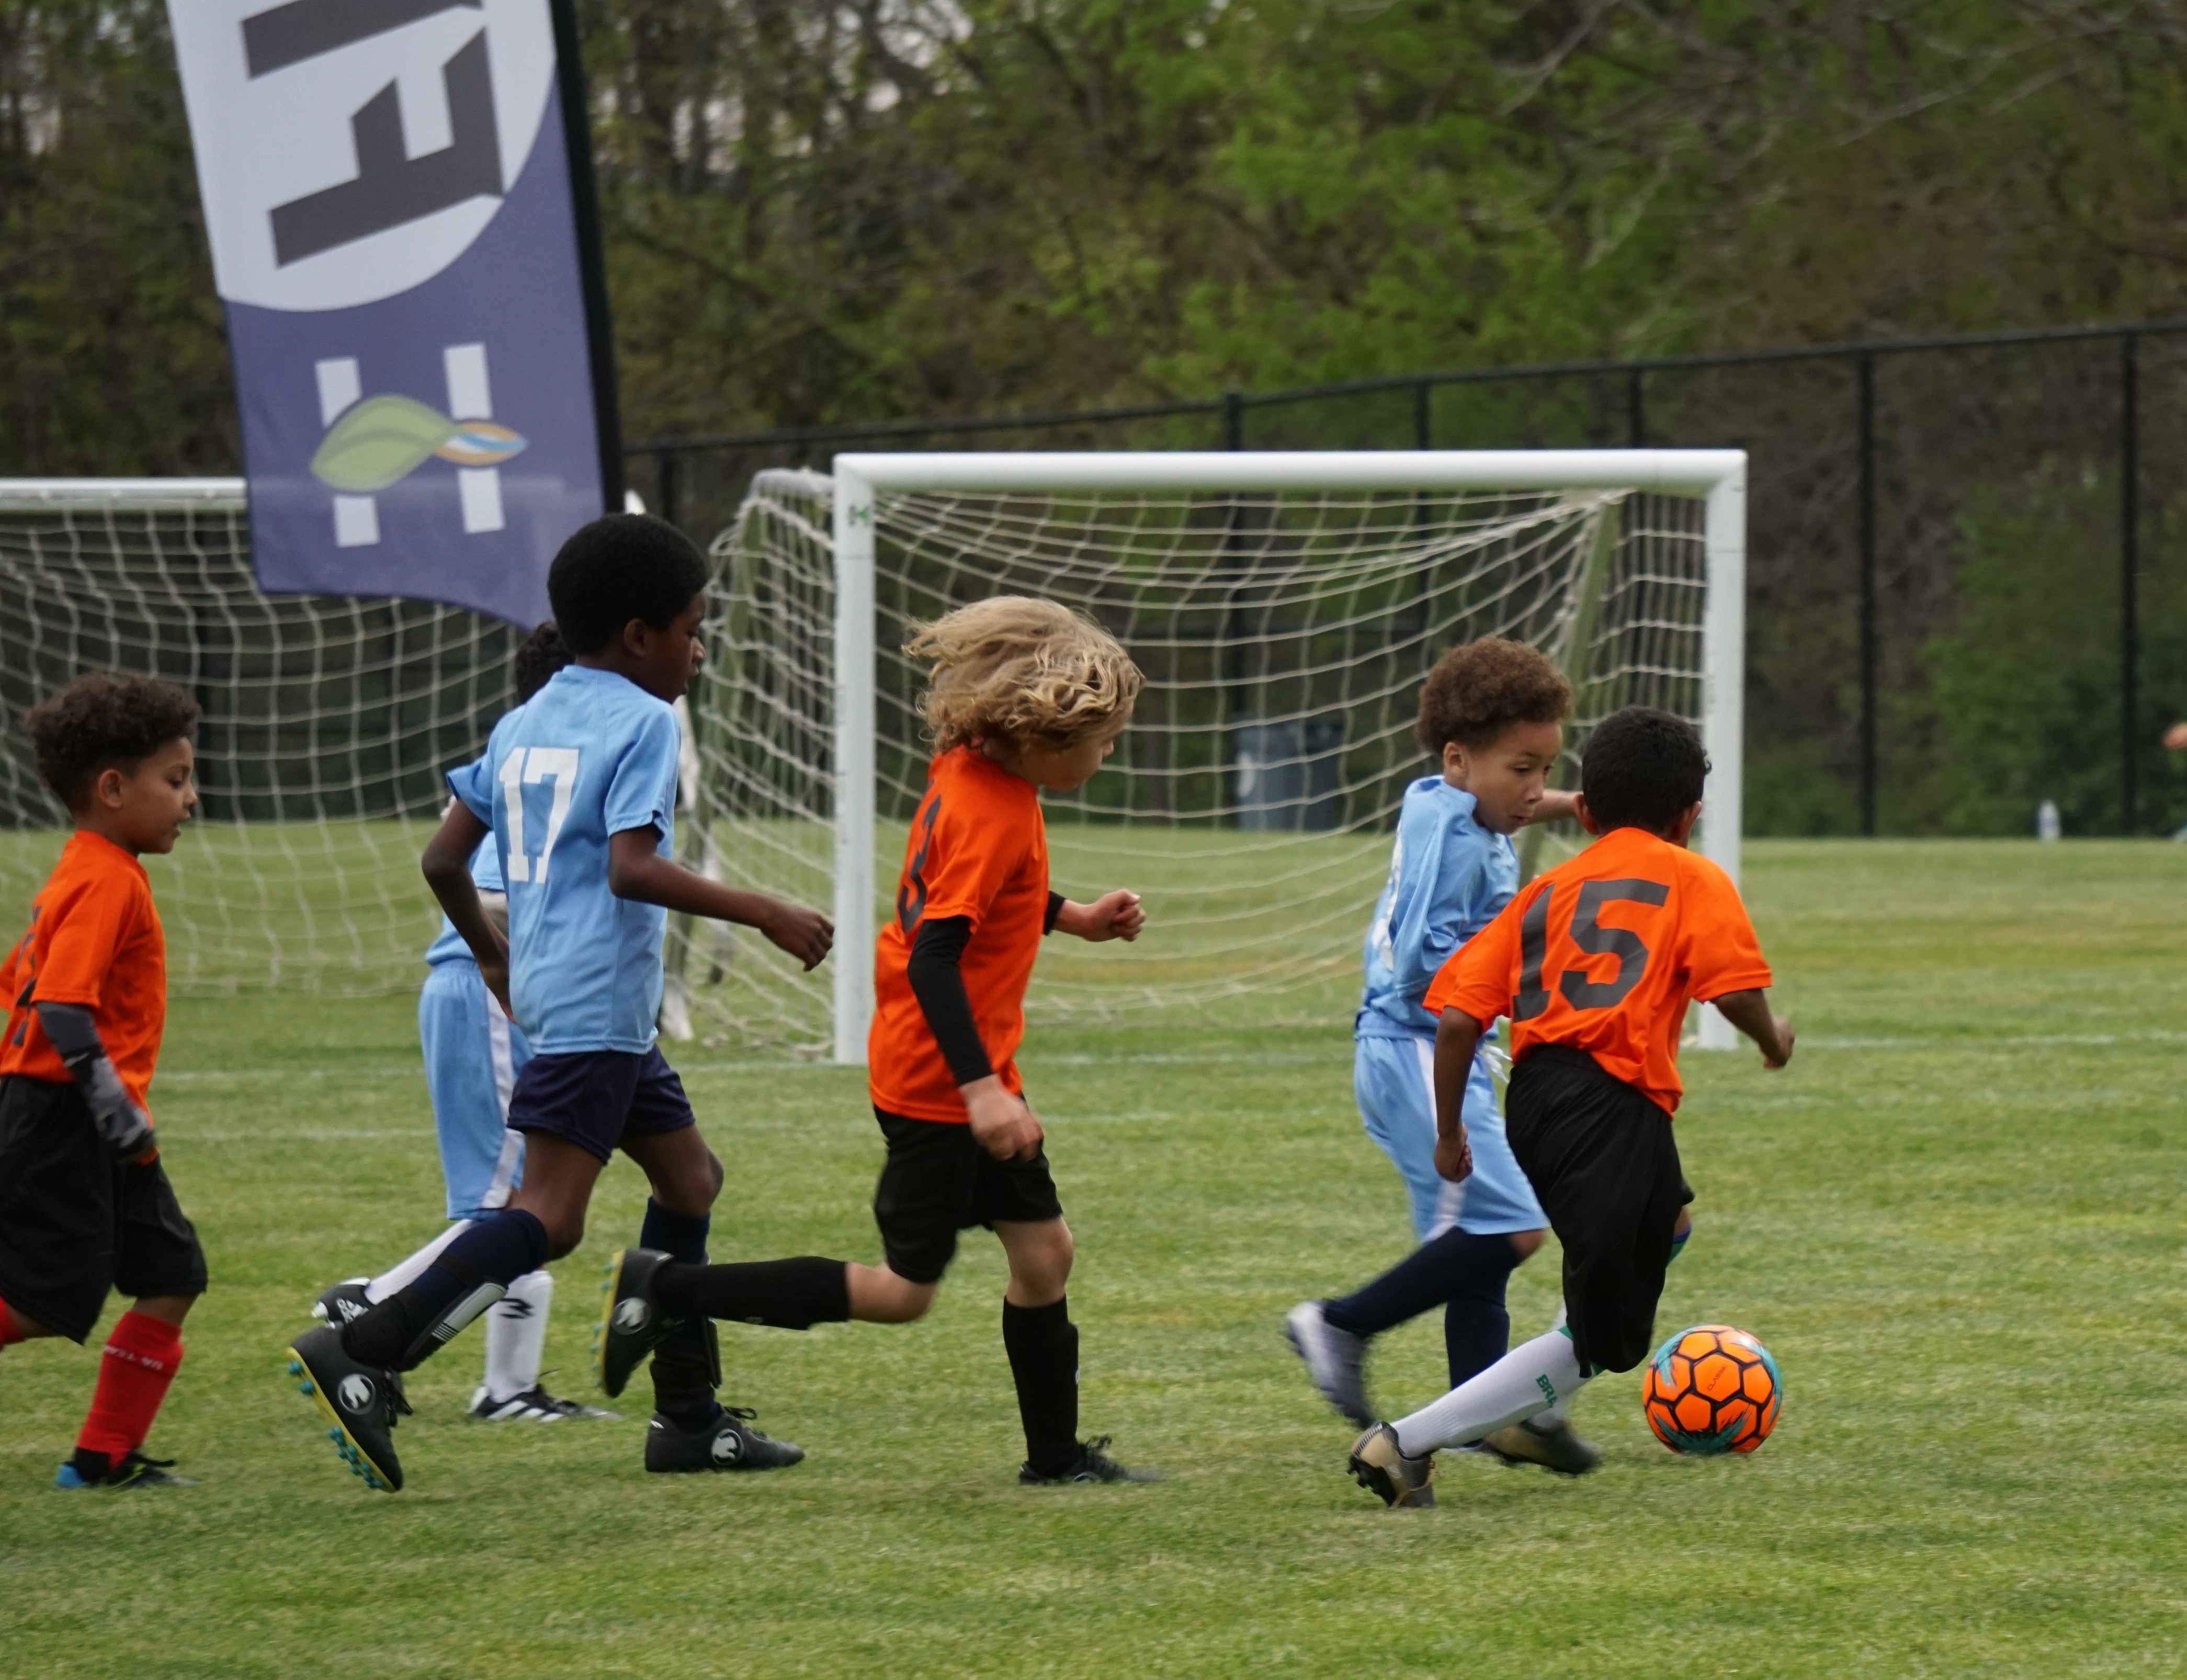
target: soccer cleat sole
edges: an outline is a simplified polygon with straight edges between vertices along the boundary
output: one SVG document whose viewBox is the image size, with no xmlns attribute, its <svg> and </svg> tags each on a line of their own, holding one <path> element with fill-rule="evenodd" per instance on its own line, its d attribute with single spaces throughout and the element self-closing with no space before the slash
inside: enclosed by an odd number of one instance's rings
<svg viewBox="0 0 2187 1680">
<path fill-rule="evenodd" d="M 374 1490 L 391 1493 L 398 1491 L 347 1430 L 335 1407 L 306 1374 L 301 1357 L 291 1349 L 287 1368 L 290 1375 L 298 1379 L 299 1393 L 311 1399 L 328 1424 L 327 1436 L 351 1473 Z"/>
</svg>

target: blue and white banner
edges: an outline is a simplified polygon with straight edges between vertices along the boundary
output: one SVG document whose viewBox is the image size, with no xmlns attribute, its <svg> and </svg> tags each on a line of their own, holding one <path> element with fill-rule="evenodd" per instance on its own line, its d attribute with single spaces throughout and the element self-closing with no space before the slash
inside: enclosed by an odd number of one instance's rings
<svg viewBox="0 0 2187 1680">
<path fill-rule="evenodd" d="M 545 570 L 565 537 L 604 509 L 600 441 L 551 0 L 171 0 L 171 15 L 236 379 L 256 577 L 267 592 L 411 597 L 462 604 L 526 626 L 548 616 Z"/>
</svg>

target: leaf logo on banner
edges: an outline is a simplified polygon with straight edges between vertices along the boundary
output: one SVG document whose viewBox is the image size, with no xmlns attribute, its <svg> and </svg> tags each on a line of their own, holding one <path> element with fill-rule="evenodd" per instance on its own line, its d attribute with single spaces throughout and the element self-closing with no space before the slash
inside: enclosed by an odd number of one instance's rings
<svg viewBox="0 0 2187 1680">
<path fill-rule="evenodd" d="M 487 420 L 455 420 L 423 402 L 397 394 L 367 397 L 348 408 L 328 432 L 310 463 L 312 475 L 335 491 L 363 494 L 384 490 L 402 480 L 428 459 L 436 457 L 465 466 L 492 466 L 504 462 L 526 448 L 526 440 L 509 429 Z"/>
</svg>

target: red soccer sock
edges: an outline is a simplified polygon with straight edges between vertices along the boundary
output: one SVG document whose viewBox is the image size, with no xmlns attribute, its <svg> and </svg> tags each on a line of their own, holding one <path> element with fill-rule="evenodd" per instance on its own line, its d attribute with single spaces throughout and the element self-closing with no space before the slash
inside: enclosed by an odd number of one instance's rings
<svg viewBox="0 0 2187 1680">
<path fill-rule="evenodd" d="M 4 1300 L 0 1300 L 0 1350 L 26 1339 L 13 1317 Z"/>
<path fill-rule="evenodd" d="M 179 1328 L 132 1309 L 115 1323 L 106 1345 L 93 1399 L 77 1445 L 80 1451 L 103 1452 L 115 1465 L 143 1443 L 183 1356 Z"/>
</svg>

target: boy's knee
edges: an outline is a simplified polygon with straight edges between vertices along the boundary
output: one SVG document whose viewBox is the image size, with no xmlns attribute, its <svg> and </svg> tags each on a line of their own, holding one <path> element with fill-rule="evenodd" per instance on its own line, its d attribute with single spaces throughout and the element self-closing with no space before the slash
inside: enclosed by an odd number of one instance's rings
<svg viewBox="0 0 2187 1680">
<path fill-rule="evenodd" d="M 551 1261 L 565 1257 L 581 1245 L 585 1232 L 585 1222 L 582 1213 L 543 1222 L 548 1237 L 548 1259 Z"/>
<path fill-rule="evenodd" d="M 707 1204 L 709 1210 L 718 1196 L 725 1183 L 725 1171 L 717 1155 L 709 1149 L 706 1155 L 708 1183 Z"/>
</svg>

